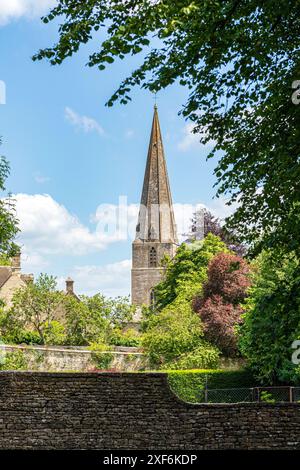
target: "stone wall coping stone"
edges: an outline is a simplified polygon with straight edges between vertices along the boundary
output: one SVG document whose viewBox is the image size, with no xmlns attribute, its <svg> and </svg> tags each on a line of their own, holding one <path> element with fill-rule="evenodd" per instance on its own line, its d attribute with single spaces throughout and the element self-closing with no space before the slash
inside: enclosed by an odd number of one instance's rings
<svg viewBox="0 0 300 470">
<path fill-rule="evenodd" d="M 61 352 L 65 353 L 84 354 L 91 354 L 93 351 L 86 349 L 75 349 L 60 347 L 35 346 L 25 345 L 8 345 L 0 344 L 0 349 L 13 349 L 43 351 Z M 123 351 L 117 350 L 111 349 L 113 350 L 101 351 L 101 353 L 106 354 L 126 355 L 130 355 L 143 356 L 143 352 L 131 351 Z"/>
</svg>

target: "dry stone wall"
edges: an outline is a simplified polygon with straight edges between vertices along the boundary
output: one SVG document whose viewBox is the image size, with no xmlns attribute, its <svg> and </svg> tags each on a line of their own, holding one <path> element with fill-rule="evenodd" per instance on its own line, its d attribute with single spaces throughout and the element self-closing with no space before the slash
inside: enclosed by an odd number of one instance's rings
<svg viewBox="0 0 300 470">
<path fill-rule="evenodd" d="M 300 449 L 300 406 L 296 404 L 243 404 L 221 405 L 204 404 L 200 405 L 187 404 L 178 399 L 169 388 L 166 375 L 162 374 L 122 373 L 83 374 L 0 372 L 0 449 L 129 449 L 183 449 L 188 450 L 199 449 Z"/>
<path fill-rule="evenodd" d="M 93 360 L 91 351 L 81 348 L 76 349 L 63 347 L 25 346 L 13 345 L 15 346 L 1 345 L 1 355 L 6 354 L 11 352 L 22 351 L 27 362 L 29 370 L 39 371 L 68 372 L 72 371 L 77 372 L 83 372 L 90 371 L 97 368 L 96 364 Z M 122 351 L 114 350 L 105 352 L 110 356 L 111 360 L 107 368 L 111 370 L 122 371 L 137 371 L 147 369 L 148 364 L 145 356 L 141 353 L 136 351 L 137 348 L 123 348 L 127 350 Z"/>
</svg>

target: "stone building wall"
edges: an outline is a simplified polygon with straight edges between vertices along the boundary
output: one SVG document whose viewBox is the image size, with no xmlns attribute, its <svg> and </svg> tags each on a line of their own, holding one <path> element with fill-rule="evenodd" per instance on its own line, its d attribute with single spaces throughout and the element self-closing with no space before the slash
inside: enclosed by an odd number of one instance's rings
<svg viewBox="0 0 300 470">
<path fill-rule="evenodd" d="M 139 306 L 143 305 L 147 305 L 151 304 L 151 292 L 153 288 L 161 281 L 163 271 L 159 268 L 151 268 L 153 269 L 145 268 L 141 268 L 137 269 L 132 269 L 131 281 L 132 285 L 132 301 L 133 305 Z"/>
<path fill-rule="evenodd" d="M 14 294 L 18 289 L 26 287 L 26 281 L 22 278 L 24 277 L 22 274 L 18 273 L 13 273 L 11 276 L 1 288 L 0 291 L 0 298 L 5 301 L 7 307 L 11 307 L 12 303 L 12 299 Z"/>
<path fill-rule="evenodd" d="M 161 281 L 164 271 L 161 265 L 161 260 L 167 254 L 170 258 L 174 257 L 176 250 L 176 245 L 171 243 L 151 242 L 138 240 L 133 242 L 132 249 L 132 268 L 131 281 L 132 303 L 138 306 L 150 304 L 151 290 Z M 150 267 L 149 261 L 150 255 L 150 251 L 153 247 L 156 251 L 157 267 Z"/>
<path fill-rule="evenodd" d="M 196 405 L 184 403 L 176 397 L 168 387 L 167 378 L 164 374 L 84 374 L 20 373 L 0 372 L 0 449 L 150 449 L 154 450 L 167 449 L 199 450 L 204 449 L 300 449 L 300 404 L 232 404 L 220 405 L 206 404 Z"/>
</svg>

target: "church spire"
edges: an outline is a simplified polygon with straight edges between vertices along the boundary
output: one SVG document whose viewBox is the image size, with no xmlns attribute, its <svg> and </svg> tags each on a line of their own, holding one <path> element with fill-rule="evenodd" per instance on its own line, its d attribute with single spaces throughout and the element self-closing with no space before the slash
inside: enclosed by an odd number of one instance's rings
<svg viewBox="0 0 300 470">
<path fill-rule="evenodd" d="M 136 235 L 136 239 L 144 241 L 156 241 L 164 243 L 177 243 L 177 235 L 172 200 L 167 171 L 163 145 L 157 107 L 155 103 L 150 141 L 149 146 L 140 209 Z"/>
<path fill-rule="evenodd" d="M 172 259 L 176 253 L 177 245 L 177 235 L 165 158 L 157 108 L 155 105 L 149 146 L 139 215 L 136 233 L 136 238 L 132 245 L 132 269 L 131 273 L 132 285 L 132 303 L 137 306 L 148 305 L 152 304 L 154 300 L 154 287 L 161 281 L 164 271 L 162 260 L 166 254 Z"/>
</svg>

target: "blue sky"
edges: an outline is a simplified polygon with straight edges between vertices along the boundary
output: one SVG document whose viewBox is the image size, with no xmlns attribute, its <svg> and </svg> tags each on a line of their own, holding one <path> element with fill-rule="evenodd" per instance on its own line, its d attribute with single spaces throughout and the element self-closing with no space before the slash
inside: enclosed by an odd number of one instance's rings
<svg viewBox="0 0 300 470">
<path fill-rule="evenodd" d="M 105 107 L 105 102 L 139 61 L 138 57 L 115 63 L 103 72 L 85 67 L 89 51 L 98 46 L 96 42 L 83 48 L 77 56 L 58 67 L 52 67 L 46 62 L 32 62 L 31 57 L 39 48 L 52 45 L 57 37 L 55 25 L 44 25 L 39 18 L 54 0 L 0 0 L 0 80 L 6 84 L 6 104 L 0 104 L 0 135 L 4 136 L 1 151 L 10 161 L 11 172 L 6 189 L 14 194 L 22 232 L 19 237 L 23 252 L 23 270 L 38 275 L 41 271 L 57 275 L 60 285 L 69 274 L 74 278 L 77 292 L 91 294 L 99 291 L 112 296 L 129 294 L 130 276 L 131 238 L 122 234 L 121 241 L 113 230 L 100 234 L 103 222 L 113 214 L 121 196 L 126 196 L 129 208 L 128 217 L 131 228 L 135 224 L 137 207 L 141 191 L 154 104 L 153 96 L 145 91 L 134 89 L 131 103 L 125 107 L 117 104 L 112 108 Z M 213 200 L 214 190 L 213 161 L 206 162 L 207 147 L 202 147 L 190 132 L 191 126 L 177 114 L 187 97 L 187 90 L 175 85 L 158 95 L 158 107 L 177 222 L 181 232 L 184 216 L 186 225 L 192 210 L 189 205 L 204 204 L 221 217 L 229 213 L 223 201 Z M 108 213 L 102 204 L 109 204 Z"/>
</svg>

